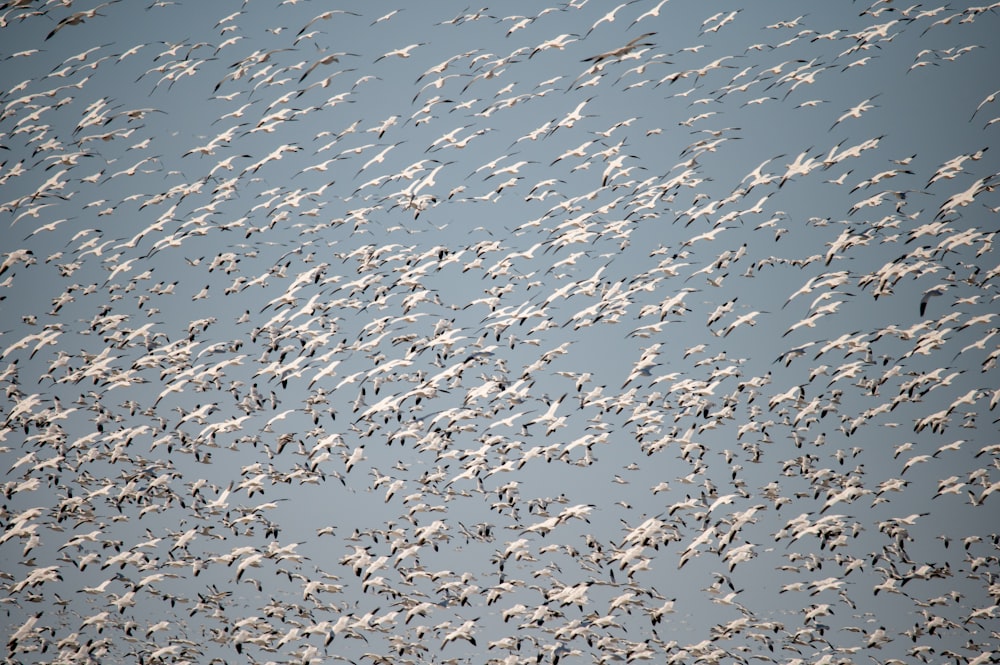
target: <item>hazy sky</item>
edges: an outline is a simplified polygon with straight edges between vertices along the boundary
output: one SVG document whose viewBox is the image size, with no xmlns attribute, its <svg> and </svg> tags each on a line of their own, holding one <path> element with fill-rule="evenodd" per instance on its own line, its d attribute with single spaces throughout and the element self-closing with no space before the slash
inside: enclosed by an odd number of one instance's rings
<svg viewBox="0 0 1000 665">
<path fill-rule="evenodd" d="M 999 653 L 993 487 L 998 487 L 996 184 L 996 8 L 823 2 L 513 2 L 482 8 L 443 1 L 410 6 L 295 1 L 82 3 L 7 2 L 0 16 L 0 365 L 4 503 L 0 541 L 7 654 L 12 662 L 496 662 L 887 662 L 986 662 Z"/>
</svg>

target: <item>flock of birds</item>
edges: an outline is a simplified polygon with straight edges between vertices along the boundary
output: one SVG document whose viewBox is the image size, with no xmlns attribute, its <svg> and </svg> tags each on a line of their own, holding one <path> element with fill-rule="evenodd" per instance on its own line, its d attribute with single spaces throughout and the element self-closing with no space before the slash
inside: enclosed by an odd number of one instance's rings
<svg viewBox="0 0 1000 665">
<path fill-rule="evenodd" d="M 182 1 L 3 0 L 0 12 L 0 483 L 0 596 L 7 662 L 30 663 L 542 663 L 1000 663 L 1000 535 L 995 518 L 1000 480 L 999 264 L 993 250 L 1000 184 L 995 69 L 1000 4 L 701 2 L 690 0 L 515 2 L 479 9 L 441 2 L 388 8 L 302 0 Z"/>
</svg>

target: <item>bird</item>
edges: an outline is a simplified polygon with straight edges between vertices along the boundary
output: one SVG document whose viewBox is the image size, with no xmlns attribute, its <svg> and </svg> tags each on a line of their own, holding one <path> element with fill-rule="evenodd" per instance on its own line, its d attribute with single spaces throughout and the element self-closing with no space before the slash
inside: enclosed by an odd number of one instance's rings
<svg viewBox="0 0 1000 665">
<path fill-rule="evenodd" d="M 376 58 L 374 62 L 377 62 L 383 59 L 392 57 L 407 58 L 411 57 L 411 52 L 416 49 L 427 44 L 426 42 L 419 42 L 397 49 L 388 52 Z"/>
<path fill-rule="evenodd" d="M 628 27 L 629 29 L 639 22 L 648 18 L 658 18 L 663 7 L 669 0 L 660 0 L 656 6 L 635 18 L 632 23 Z"/>
<path fill-rule="evenodd" d="M 99 10 L 121 1 L 119 0 L 108 0 L 92 8 L 74 13 L 62 19 L 60 19 L 55 28 L 48 33 L 44 40 L 47 41 L 66 26 L 83 24 L 87 19 L 92 19 L 98 16 L 103 16 Z"/>
<path fill-rule="evenodd" d="M 600 18 L 588 29 L 587 33 L 585 33 L 584 38 L 588 37 L 597 27 L 603 23 L 609 23 L 614 22 L 618 12 L 629 4 L 627 1 L 626 3 L 622 3 Z"/>
<path fill-rule="evenodd" d="M 317 67 L 327 65 L 334 63 L 339 63 L 339 58 L 348 55 L 358 57 L 358 54 L 342 52 L 338 52 L 325 55 L 310 65 L 299 78 L 297 82 L 302 83 L 307 76 L 314 71 Z"/>
<path fill-rule="evenodd" d="M 575 33 L 564 33 L 552 39 L 545 41 L 533 48 L 528 57 L 530 59 L 538 53 L 547 50 L 554 49 L 562 50 L 570 43 L 578 41 L 579 35 Z"/>
<path fill-rule="evenodd" d="M 344 14 L 354 16 L 362 16 L 358 13 L 346 10 L 327 10 L 309 20 L 299 31 L 296 36 L 298 37 L 312 26 L 315 22 L 322 20 L 329 20 L 337 15 Z"/>
<path fill-rule="evenodd" d="M 878 97 L 880 93 L 876 93 L 875 95 L 864 100 L 848 110 L 838 117 L 836 121 L 830 126 L 830 131 L 843 121 L 849 118 L 860 118 L 865 112 L 878 107 L 871 103 L 872 100 Z"/>
<path fill-rule="evenodd" d="M 919 305 L 919 312 L 920 316 L 924 316 L 927 309 L 928 304 L 933 297 L 944 295 L 948 289 L 948 285 L 937 285 L 925 291 L 922 296 Z"/>
</svg>

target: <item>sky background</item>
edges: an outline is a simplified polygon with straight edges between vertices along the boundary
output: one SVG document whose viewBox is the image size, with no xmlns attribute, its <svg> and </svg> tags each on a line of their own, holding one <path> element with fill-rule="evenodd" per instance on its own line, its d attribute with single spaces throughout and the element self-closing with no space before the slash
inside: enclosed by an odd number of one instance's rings
<svg viewBox="0 0 1000 665">
<path fill-rule="evenodd" d="M 509 3 L 484 9 L 459 3 L 161 2 L 76 2 L 7 2 L 0 16 L 0 337 L 3 619 L 11 662 L 565 662 L 962 662 L 1000 657 L 996 609 L 997 357 L 997 201 L 996 7 L 810 2 Z"/>
</svg>

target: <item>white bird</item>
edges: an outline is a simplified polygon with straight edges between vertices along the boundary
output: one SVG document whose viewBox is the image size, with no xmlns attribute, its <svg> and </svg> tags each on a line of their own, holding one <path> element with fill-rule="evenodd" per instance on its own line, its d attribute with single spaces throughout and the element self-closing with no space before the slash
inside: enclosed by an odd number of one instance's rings
<svg viewBox="0 0 1000 665">
<path fill-rule="evenodd" d="M 529 55 L 529 59 L 539 52 L 555 48 L 561 50 L 568 44 L 578 40 L 579 35 L 574 33 L 567 34 L 562 34 L 535 47 Z"/>
<path fill-rule="evenodd" d="M 639 22 L 647 18 L 653 17 L 654 18 L 658 18 L 663 7 L 669 0 L 661 0 L 656 6 L 637 17 L 627 28 L 630 28 Z"/>
<path fill-rule="evenodd" d="M 442 651 L 447 644 L 458 639 L 462 639 L 467 641 L 474 646 L 476 646 L 476 642 L 473 634 L 475 630 L 478 618 L 464 621 L 461 625 L 450 631 L 443 639 L 440 648 Z"/>
<path fill-rule="evenodd" d="M 630 3 L 626 2 L 619 5 L 597 20 L 590 28 L 584 36 L 585 38 L 598 27 L 601 23 L 610 23 L 615 21 L 616 14 Z"/>
<path fill-rule="evenodd" d="M 374 62 L 377 62 L 385 58 L 393 57 L 408 58 L 412 56 L 412 51 L 427 44 L 426 42 L 419 42 L 421 43 L 416 43 L 397 49 L 388 52 L 376 58 Z"/>
<path fill-rule="evenodd" d="M 950 285 L 944 284 L 932 287 L 924 292 L 919 304 L 919 312 L 920 316 L 924 316 L 929 302 L 933 297 L 944 295 L 947 291 Z"/>
<path fill-rule="evenodd" d="M 846 119 L 851 118 L 859 118 L 867 111 L 878 107 L 871 103 L 873 99 L 877 98 L 880 93 L 877 94 L 862 101 L 839 116 L 830 128 L 831 130 Z"/>
</svg>

